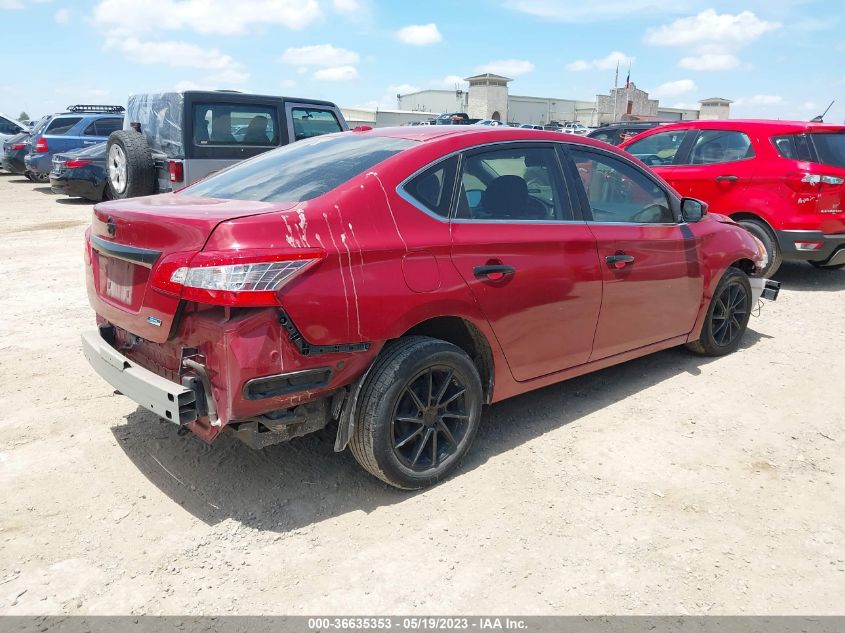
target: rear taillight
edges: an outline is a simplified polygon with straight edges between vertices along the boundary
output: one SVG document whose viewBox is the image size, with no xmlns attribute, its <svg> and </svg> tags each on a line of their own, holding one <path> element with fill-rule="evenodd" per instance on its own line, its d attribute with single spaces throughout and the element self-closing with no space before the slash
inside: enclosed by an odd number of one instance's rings
<svg viewBox="0 0 845 633">
<path fill-rule="evenodd" d="M 46 153 L 49 151 L 47 141 L 44 137 L 38 139 L 36 143 L 35 150 L 36 153 Z"/>
<path fill-rule="evenodd" d="M 821 249 L 825 244 L 822 242 L 800 241 L 794 242 L 796 250 L 801 251 L 813 251 Z"/>
<path fill-rule="evenodd" d="M 175 161 L 171 160 L 168 164 L 170 182 L 181 182 L 184 180 L 183 163 L 179 161 Z"/>
<path fill-rule="evenodd" d="M 206 304 L 243 307 L 274 306 L 279 304 L 278 292 L 284 285 L 322 259 L 325 254 L 321 251 L 307 249 L 294 253 L 284 253 L 253 250 L 246 252 L 220 252 L 178 253 L 168 256 L 158 264 L 153 272 L 152 285 L 163 293 L 179 296 L 186 300 Z"/>
<path fill-rule="evenodd" d="M 83 159 L 74 159 L 66 161 L 65 165 L 66 169 L 71 169 L 83 167 L 91 164 L 92 162 L 91 160 Z"/>
<path fill-rule="evenodd" d="M 23 143 L 18 143 L 14 144 L 11 144 L 10 149 L 14 151 L 18 151 L 26 149 L 27 145 Z"/>
<path fill-rule="evenodd" d="M 794 190 L 805 193 L 814 193 L 819 191 L 821 185 L 838 186 L 845 184 L 845 179 L 835 176 L 802 172 L 794 172 L 785 176 L 785 182 Z"/>
</svg>

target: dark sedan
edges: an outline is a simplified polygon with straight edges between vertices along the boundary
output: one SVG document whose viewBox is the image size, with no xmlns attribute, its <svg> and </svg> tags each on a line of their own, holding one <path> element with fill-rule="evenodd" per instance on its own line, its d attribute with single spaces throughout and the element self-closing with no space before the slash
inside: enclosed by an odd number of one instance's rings
<svg viewBox="0 0 845 633">
<path fill-rule="evenodd" d="M 106 164 L 106 142 L 85 148 L 68 152 L 55 154 L 52 161 L 52 169 L 49 175 L 51 188 L 54 193 L 83 198 L 97 202 L 110 199 L 107 177 Z"/>
<path fill-rule="evenodd" d="M 26 170 L 24 163 L 24 159 L 30 147 L 29 140 L 31 136 L 30 132 L 26 131 L 11 137 L 7 140 L 3 142 L 3 152 L 0 165 L 4 171 L 16 174 L 24 174 Z"/>
</svg>

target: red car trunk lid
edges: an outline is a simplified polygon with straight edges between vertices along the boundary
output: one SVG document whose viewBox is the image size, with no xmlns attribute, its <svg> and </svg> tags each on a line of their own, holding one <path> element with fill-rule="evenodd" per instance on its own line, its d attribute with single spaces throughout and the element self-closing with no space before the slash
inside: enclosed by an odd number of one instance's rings
<svg viewBox="0 0 845 633">
<path fill-rule="evenodd" d="M 145 339 L 159 343 L 166 342 L 181 300 L 152 288 L 148 282 L 157 263 L 172 253 L 200 251 L 217 225 L 224 221 L 284 210 L 293 204 L 248 201 L 193 198 L 183 195 L 161 195 L 98 204 L 94 209 L 89 241 L 90 262 L 87 276 L 89 297 L 98 314 L 113 324 Z"/>
</svg>

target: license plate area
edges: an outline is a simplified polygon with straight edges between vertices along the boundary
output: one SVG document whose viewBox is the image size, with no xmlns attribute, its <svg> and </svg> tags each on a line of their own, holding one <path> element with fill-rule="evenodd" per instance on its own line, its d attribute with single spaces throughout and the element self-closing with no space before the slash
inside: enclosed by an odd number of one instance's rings
<svg viewBox="0 0 845 633">
<path fill-rule="evenodd" d="M 109 302 L 138 311 L 143 296 L 144 288 L 149 271 L 145 268 L 124 260 L 110 257 L 99 254 L 98 258 L 99 276 L 99 295 Z"/>
</svg>

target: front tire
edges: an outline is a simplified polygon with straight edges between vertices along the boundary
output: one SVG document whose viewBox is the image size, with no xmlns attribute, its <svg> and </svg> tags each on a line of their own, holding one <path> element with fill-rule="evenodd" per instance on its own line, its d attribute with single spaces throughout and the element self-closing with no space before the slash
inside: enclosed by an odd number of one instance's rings
<svg viewBox="0 0 845 633">
<path fill-rule="evenodd" d="M 752 294 L 748 276 L 738 268 L 730 267 L 719 282 L 707 312 L 699 340 L 688 344 L 687 347 L 694 352 L 706 356 L 722 356 L 733 352 L 737 349 L 746 330 L 752 307 Z"/>
<path fill-rule="evenodd" d="M 474 439 L 480 420 L 483 392 L 477 369 L 465 352 L 456 346 L 441 340 L 414 335 L 389 344 L 376 360 L 365 381 L 356 409 L 355 429 L 349 441 L 352 454 L 361 466 L 376 477 L 395 487 L 408 490 L 424 488 L 442 480 L 459 465 Z"/>
<path fill-rule="evenodd" d="M 760 276 L 768 278 L 775 274 L 782 264 L 782 253 L 776 237 L 772 231 L 765 223 L 760 220 L 750 218 L 737 220 L 737 223 L 751 233 L 761 241 L 765 248 L 768 256 L 768 266 L 760 272 Z"/>
</svg>

